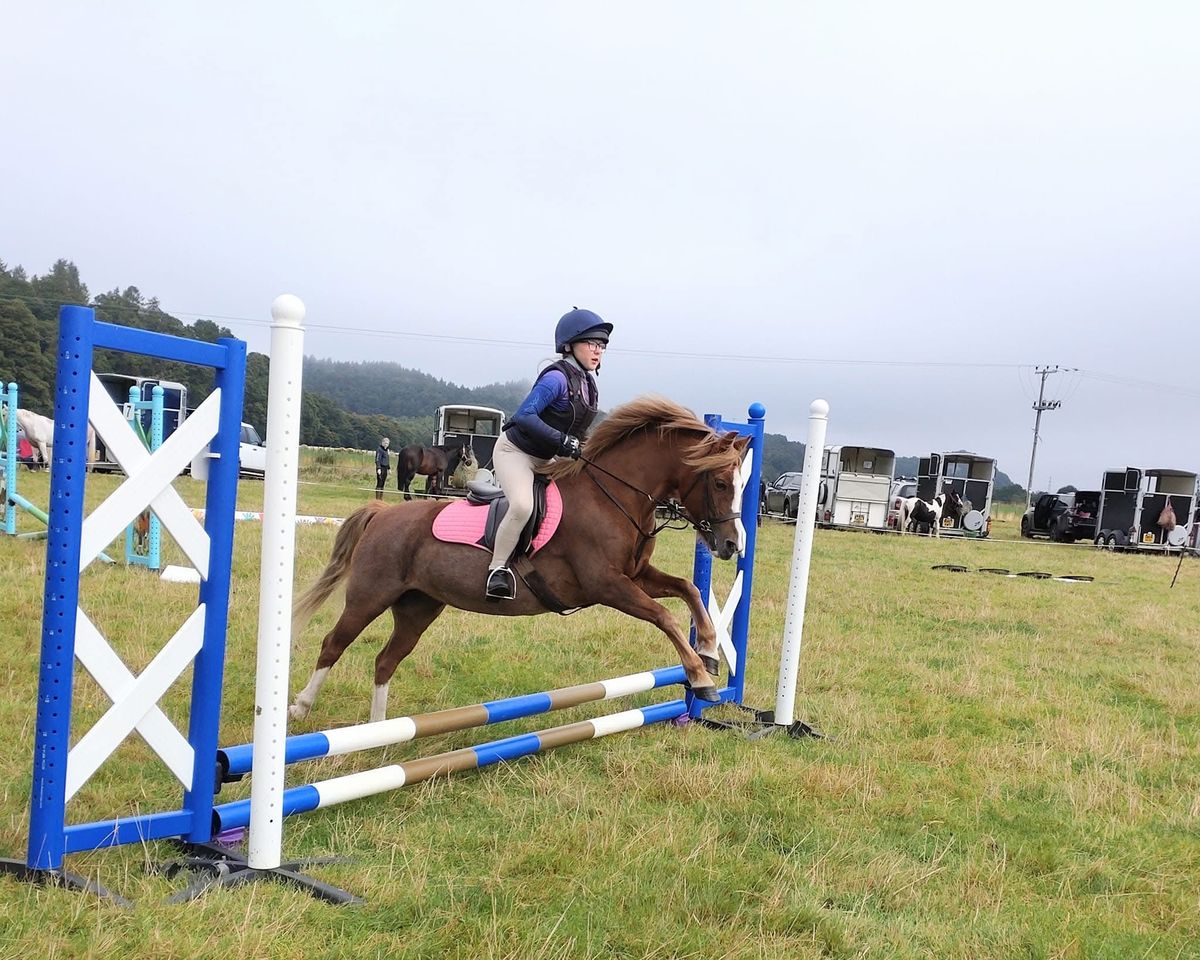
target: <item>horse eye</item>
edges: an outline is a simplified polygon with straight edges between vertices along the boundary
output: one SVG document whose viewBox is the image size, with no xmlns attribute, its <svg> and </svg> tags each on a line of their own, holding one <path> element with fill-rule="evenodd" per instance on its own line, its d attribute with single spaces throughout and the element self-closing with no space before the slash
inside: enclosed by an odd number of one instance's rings
<svg viewBox="0 0 1200 960">
<path fill-rule="evenodd" d="M 722 480 L 717 480 L 715 484 L 717 491 L 723 491 L 727 490 L 729 486 L 728 483 Z"/>
</svg>

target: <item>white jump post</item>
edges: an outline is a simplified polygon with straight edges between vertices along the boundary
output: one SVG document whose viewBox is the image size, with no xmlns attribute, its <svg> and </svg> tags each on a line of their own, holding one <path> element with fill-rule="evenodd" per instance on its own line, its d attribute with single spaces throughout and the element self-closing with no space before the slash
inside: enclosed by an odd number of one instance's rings
<svg viewBox="0 0 1200 960">
<path fill-rule="evenodd" d="M 811 405 L 801 485 L 797 509 L 790 584 L 785 619 L 774 719 L 775 725 L 791 728 L 794 721 L 794 707 L 811 558 L 819 490 L 821 461 L 823 456 L 828 421 L 829 403 L 817 398 Z"/>
<path fill-rule="evenodd" d="M 287 733 L 291 630 L 297 501 L 299 441 L 305 307 L 298 297 L 285 293 L 273 301 L 272 314 L 262 540 L 253 751 L 254 775 L 251 792 L 251 813 L 247 863 L 252 870 L 276 870 L 281 867 L 285 755 L 284 750 Z"/>
</svg>

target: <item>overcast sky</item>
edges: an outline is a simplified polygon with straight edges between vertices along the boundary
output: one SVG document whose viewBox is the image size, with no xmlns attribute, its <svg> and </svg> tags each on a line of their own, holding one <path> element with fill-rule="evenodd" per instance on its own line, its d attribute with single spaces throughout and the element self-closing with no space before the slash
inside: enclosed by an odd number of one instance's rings
<svg viewBox="0 0 1200 960">
<path fill-rule="evenodd" d="M 1051 376 L 1048 397 L 1067 401 L 1045 417 L 1034 487 L 1095 484 L 1106 465 L 1199 467 L 1196 320 L 1200 298 L 1200 5 L 1193 3 L 564 3 L 147 3 L 6 3 L 0 172 L 0 260 L 42 273 L 60 256 L 75 261 L 93 292 L 134 284 L 180 318 L 265 318 L 276 293 L 296 292 L 308 305 L 307 353 L 346 360 L 391 359 L 466 384 L 531 377 L 549 351 L 555 320 L 573 304 L 594 309 L 617 326 L 600 381 L 604 407 L 652 391 L 731 418 L 756 399 L 768 406 L 768 429 L 802 440 L 811 399 L 831 402 L 829 441 L 891 447 L 904 455 L 966 447 L 992 457 L 1024 484 L 1033 424 L 1034 364 L 1063 364 L 1089 373 Z M 268 330 L 260 323 L 221 320 L 262 351 Z"/>
</svg>

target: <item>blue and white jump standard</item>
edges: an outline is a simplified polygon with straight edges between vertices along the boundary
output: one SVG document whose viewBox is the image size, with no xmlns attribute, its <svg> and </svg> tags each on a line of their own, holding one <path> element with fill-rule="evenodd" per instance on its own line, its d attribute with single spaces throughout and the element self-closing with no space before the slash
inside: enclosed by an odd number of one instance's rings
<svg viewBox="0 0 1200 960">
<path fill-rule="evenodd" d="M 17 411 L 19 407 L 19 397 L 18 384 L 10 381 L 6 390 L 0 393 L 0 417 L 3 421 L 4 433 L 4 451 L 0 472 L 3 478 L 4 520 L 3 533 L 25 539 L 44 539 L 46 534 L 42 531 L 25 534 L 17 534 L 17 509 L 23 510 L 42 522 L 47 523 L 47 515 L 18 493 L 18 486 Z"/>
<path fill-rule="evenodd" d="M 25 862 L 0 861 L 0 869 L 31 880 L 105 892 L 62 868 L 65 854 L 170 837 L 203 843 L 211 837 L 213 786 L 228 609 L 231 553 L 246 352 L 244 342 L 228 338 L 214 344 L 96 322 L 92 308 L 65 305 L 60 311 L 40 676 L 36 717 L 28 851 Z M 202 577 L 197 608 L 137 678 L 129 671 L 80 606 L 80 575 L 147 505 L 151 505 Z M 214 376 L 211 396 L 155 454 L 146 450 L 91 371 L 94 350 L 104 348 L 210 367 Z M 136 730 L 184 786 L 179 810 L 68 824 L 65 804 L 130 733 Z M 85 517 L 86 436 L 89 419 L 128 477 L 110 497 Z M 112 701 L 112 707 L 71 748 L 71 705 L 76 657 Z M 203 529 L 170 484 L 194 455 L 210 443 L 216 458 L 207 487 L 207 517 Z M 157 707 L 159 698 L 190 665 L 192 690 L 186 738 Z"/>
<path fill-rule="evenodd" d="M 137 386 L 130 387 L 128 405 L 131 425 L 150 451 L 155 451 L 162 445 L 164 426 L 163 406 L 164 390 L 161 385 L 154 384 L 150 400 L 141 400 Z M 136 533 L 136 522 L 126 528 L 125 556 L 126 564 L 141 565 L 154 572 L 160 570 L 161 525 L 156 515 L 149 511 L 143 552 Z M 151 424 L 149 434 L 144 430 L 140 413 L 147 410 L 151 415 Z"/>
</svg>

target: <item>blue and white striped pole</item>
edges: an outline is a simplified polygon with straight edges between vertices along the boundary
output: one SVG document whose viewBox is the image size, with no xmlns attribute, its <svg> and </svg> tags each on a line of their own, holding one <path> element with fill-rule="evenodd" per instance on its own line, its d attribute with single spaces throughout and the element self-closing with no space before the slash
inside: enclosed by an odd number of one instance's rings
<svg viewBox="0 0 1200 960">
<path fill-rule="evenodd" d="M 283 817 L 319 809 L 416 784 L 432 778 L 506 762 L 562 746 L 675 719 L 685 714 L 686 706 L 682 699 L 663 703 L 527 734 L 519 735 L 467 748 L 370 770 L 283 791 L 278 802 L 278 814 Z M 214 807 L 214 826 L 218 832 L 251 824 L 253 835 L 252 798 Z"/>
<path fill-rule="evenodd" d="M 345 754 L 408 742 L 425 737 L 480 727 L 657 689 L 671 685 L 681 685 L 685 679 L 683 666 L 676 666 L 543 692 L 500 699 L 471 706 L 449 708 L 428 713 L 289 736 L 284 746 L 285 764 Z M 244 744 L 217 751 L 224 782 L 235 781 L 253 771 L 253 744 Z"/>
</svg>

